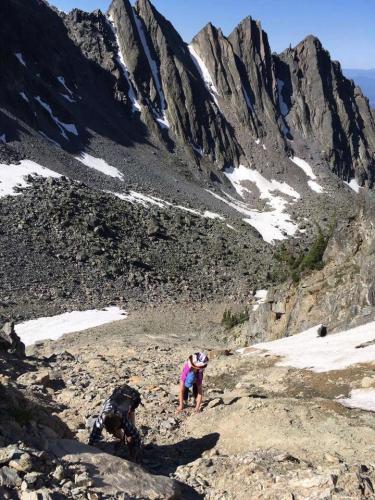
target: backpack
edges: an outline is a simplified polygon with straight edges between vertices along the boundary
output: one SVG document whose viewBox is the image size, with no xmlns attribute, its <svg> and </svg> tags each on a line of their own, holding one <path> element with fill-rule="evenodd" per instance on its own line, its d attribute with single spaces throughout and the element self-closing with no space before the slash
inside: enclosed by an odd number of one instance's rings
<svg viewBox="0 0 375 500">
<path fill-rule="evenodd" d="M 129 410 L 133 411 L 141 404 L 141 400 L 140 393 L 135 389 L 124 383 L 123 385 L 115 389 L 110 397 L 111 402 L 116 408 L 125 412 Z"/>
</svg>

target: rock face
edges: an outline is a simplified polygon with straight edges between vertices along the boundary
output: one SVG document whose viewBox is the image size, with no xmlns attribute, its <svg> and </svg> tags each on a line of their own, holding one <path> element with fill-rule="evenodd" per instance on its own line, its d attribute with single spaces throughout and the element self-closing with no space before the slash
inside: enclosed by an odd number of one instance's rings
<svg viewBox="0 0 375 500">
<path fill-rule="evenodd" d="M 299 283 L 288 282 L 269 291 L 266 302 L 259 305 L 258 309 L 251 313 L 247 332 L 241 338 L 241 342 L 245 340 L 249 343 L 262 339 L 279 338 L 297 333 L 320 323 L 327 325 L 329 332 L 352 327 L 371 321 L 375 316 L 375 276 L 372 264 L 375 246 L 375 234 L 373 224 L 375 213 L 375 201 L 371 193 L 362 196 L 357 217 L 338 225 L 329 242 L 324 255 L 324 265 L 323 269 L 303 277 Z"/>
<path fill-rule="evenodd" d="M 288 49 L 275 59 L 276 72 L 279 83 L 279 90 L 286 107 L 287 122 L 291 129 L 300 134 L 304 139 L 318 144 L 323 158 L 329 162 L 332 168 L 341 178 L 349 179 L 355 176 L 361 185 L 373 186 L 374 179 L 375 123 L 368 99 L 364 97 L 360 88 L 344 77 L 339 63 L 331 60 L 329 54 L 316 37 L 309 36 L 293 49 Z"/>
<path fill-rule="evenodd" d="M 98 10 L 89 14 L 76 9 L 68 14 L 58 13 L 39 0 L 4 0 L 8 19 L 2 21 L 1 49 L 5 66 L 0 82 L 0 104 L 6 117 L 13 116 L 18 124 L 12 132 L 8 123 L 4 141 L 23 137 L 22 123 L 51 146 L 53 140 L 68 152 L 81 151 L 90 140 L 92 132 L 126 146 L 150 143 L 175 154 L 182 161 L 187 161 L 194 175 L 202 169 L 207 173 L 242 163 L 247 166 L 261 163 L 274 169 L 294 151 L 297 155 L 302 146 L 313 147 L 319 160 L 327 163 L 339 177 L 346 180 L 356 177 L 360 184 L 372 187 L 374 174 L 375 131 L 374 118 L 366 99 L 355 85 L 343 76 L 339 64 L 332 61 L 317 39 L 309 36 L 295 48 L 273 57 L 266 33 L 258 22 L 248 17 L 227 37 L 210 23 L 187 45 L 173 27 L 148 0 L 139 0 L 134 7 L 126 0 L 113 0 L 107 15 Z M 257 151 L 257 143 L 262 139 L 268 152 Z M 15 38 L 16 27 L 22 27 L 22 36 Z"/>
</svg>

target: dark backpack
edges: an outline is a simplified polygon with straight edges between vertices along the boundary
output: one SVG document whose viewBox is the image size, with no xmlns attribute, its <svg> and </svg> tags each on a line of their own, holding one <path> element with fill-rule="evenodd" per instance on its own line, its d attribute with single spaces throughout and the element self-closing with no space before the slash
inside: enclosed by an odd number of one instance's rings
<svg viewBox="0 0 375 500">
<path fill-rule="evenodd" d="M 133 412 L 141 403 L 141 397 L 139 392 L 135 389 L 124 383 L 122 386 L 116 388 L 111 395 L 110 399 L 116 407 L 121 408 L 126 407 L 130 408 Z"/>
</svg>

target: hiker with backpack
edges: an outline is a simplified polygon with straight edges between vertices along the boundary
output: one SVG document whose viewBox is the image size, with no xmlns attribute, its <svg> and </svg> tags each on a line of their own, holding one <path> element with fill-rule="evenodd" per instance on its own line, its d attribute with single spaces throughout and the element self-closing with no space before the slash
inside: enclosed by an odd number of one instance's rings
<svg viewBox="0 0 375 500">
<path fill-rule="evenodd" d="M 189 357 L 183 366 L 180 377 L 179 396 L 179 405 L 177 409 L 178 412 L 183 411 L 188 401 L 190 390 L 191 388 L 195 404 L 195 412 L 200 413 L 203 397 L 203 391 L 202 387 L 204 370 L 207 366 L 209 359 L 203 352 L 198 352 L 189 356 Z"/>
<path fill-rule="evenodd" d="M 128 385 L 124 384 L 114 390 L 110 397 L 105 401 L 100 414 L 95 421 L 89 439 L 88 445 L 94 445 L 101 439 L 103 428 L 108 432 L 128 446 L 129 452 L 131 458 L 138 458 L 139 453 L 141 446 L 141 439 L 135 425 L 135 409 L 141 404 L 141 400 L 139 392 Z"/>
</svg>

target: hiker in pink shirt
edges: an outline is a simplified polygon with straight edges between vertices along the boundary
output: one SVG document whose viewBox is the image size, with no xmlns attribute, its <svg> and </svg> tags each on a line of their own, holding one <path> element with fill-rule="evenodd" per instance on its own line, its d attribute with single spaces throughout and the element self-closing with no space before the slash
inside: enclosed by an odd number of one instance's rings
<svg viewBox="0 0 375 500">
<path fill-rule="evenodd" d="M 188 400 L 190 388 L 192 389 L 193 395 L 195 402 L 195 411 L 196 413 L 200 412 L 203 398 L 202 381 L 203 383 L 203 372 L 207 365 L 209 360 L 207 356 L 204 353 L 198 352 L 189 356 L 189 357 L 183 366 L 180 378 L 179 397 L 179 406 L 176 410 L 179 412 L 183 411 Z"/>
</svg>

